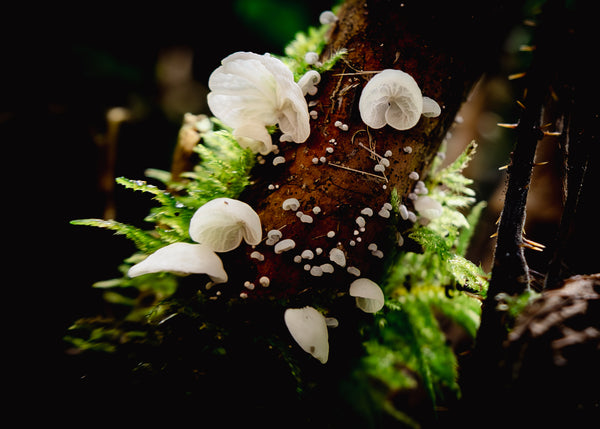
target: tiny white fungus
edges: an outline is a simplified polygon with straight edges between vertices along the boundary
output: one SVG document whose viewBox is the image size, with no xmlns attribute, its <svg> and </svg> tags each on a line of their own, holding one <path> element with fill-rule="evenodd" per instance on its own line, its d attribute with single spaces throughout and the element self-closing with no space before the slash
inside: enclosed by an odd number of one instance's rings
<svg viewBox="0 0 600 429">
<path fill-rule="evenodd" d="M 384 154 L 385 157 L 387 158 L 392 156 L 393 154 L 394 153 L 390 150 L 387 150 Z"/>
<path fill-rule="evenodd" d="M 326 319 L 325 317 L 326 324 L 328 328 L 335 328 L 339 326 L 339 321 L 335 318 L 331 317 L 327 317 Z"/>
<path fill-rule="evenodd" d="M 334 267 L 332 264 L 326 263 L 321 265 L 320 266 L 320 267 L 323 273 L 333 273 L 334 271 Z"/>
<path fill-rule="evenodd" d="M 366 216 L 367 216 L 371 217 L 373 214 L 373 210 L 371 208 L 367 207 L 363 209 L 362 209 L 360 213 Z"/>
<path fill-rule="evenodd" d="M 263 287 L 267 287 L 270 285 L 270 281 L 269 277 L 265 276 L 261 276 L 259 280 L 259 284 Z"/>
<path fill-rule="evenodd" d="M 384 257 L 384 253 L 380 250 L 376 250 L 372 252 L 372 255 L 381 259 Z"/>
<path fill-rule="evenodd" d="M 314 253 L 309 249 L 305 249 L 301 254 L 301 258 L 311 260 L 314 258 Z"/>
<path fill-rule="evenodd" d="M 329 253 L 329 259 L 333 262 L 342 267 L 346 266 L 346 259 L 345 255 L 343 251 L 337 248 L 332 248 Z"/>
<path fill-rule="evenodd" d="M 304 214 L 303 213 L 300 217 L 300 221 L 304 223 L 313 223 L 313 218 L 311 216 Z"/>
<path fill-rule="evenodd" d="M 409 179 L 414 180 L 419 180 L 419 174 L 415 171 L 413 171 L 408 175 Z"/>
<path fill-rule="evenodd" d="M 335 233 L 334 231 L 330 231 L 327 233 L 327 237 L 330 238 L 331 238 L 335 237 Z"/>
<path fill-rule="evenodd" d="M 379 216 L 385 218 L 389 218 L 391 214 L 390 211 L 384 208 L 382 208 L 378 213 Z"/>
<path fill-rule="evenodd" d="M 306 271 L 310 271 L 312 267 L 310 264 L 305 264 L 303 267 L 304 270 Z"/>
<path fill-rule="evenodd" d="M 366 223 L 365 219 L 361 216 L 358 216 L 355 221 L 359 227 L 364 227 Z"/>
<path fill-rule="evenodd" d="M 334 151 L 333 147 L 330 147 L 330 146 L 326 148 L 326 152 L 330 154 L 334 152 Z"/>
<path fill-rule="evenodd" d="M 383 208 L 387 210 L 391 210 L 392 208 L 392 204 L 387 202 L 383 204 Z"/>
<path fill-rule="evenodd" d="M 285 239 L 280 241 L 275 244 L 274 250 L 276 254 L 280 254 L 283 252 L 289 251 L 295 247 L 295 243 L 294 240 L 290 239 Z"/>
<path fill-rule="evenodd" d="M 319 206 L 315 206 L 314 208 L 313 206 L 312 212 L 316 215 L 320 213 L 321 213 L 321 208 Z"/>
<path fill-rule="evenodd" d="M 338 19 L 336 15 L 331 11 L 327 10 L 322 12 L 319 16 L 319 23 L 323 25 L 335 23 Z"/>
<path fill-rule="evenodd" d="M 297 211 L 300 206 L 300 205 L 299 201 L 295 198 L 289 198 L 282 202 L 282 208 L 287 211 L 288 210 Z"/>
<path fill-rule="evenodd" d="M 295 263 L 299 263 L 302 262 L 302 258 L 301 255 L 297 255 L 293 257 L 295 258 L 293 259 Z"/>
<path fill-rule="evenodd" d="M 317 164 L 319 163 L 319 158 L 315 157 L 312 158 L 312 163 L 316 165 Z"/>
<path fill-rule="evenodd" d="M 357 277 L 359 277 L 361 273 L 361 272 L 358 268 L 353 266 L 349 266 L 347 269 L 347 271 L 348 273 L 353 275 Z"/>
<path fill-rule="evenodd" d="M 317 119 L 318 117 L 318 112 L 315 110 L 311 110 L 309 113 L 310 117 L 313 119 Z"/>
<path fill-rule="evenodd" d="M 334 126 L 338 128 L 342 126 L 342 122 L 338 120 L 336 122 L 335 120 Z"/>
<path fill-rule="evenodd" d="M 242 292 L 239 294 L 240 298 L 245 299 L 249 298 L 248 297 L 248 294 L 246 292 Z"/>
<path fill-rule="evenodd" d="M 259 261 L 264 261 L 264 259 L 265 259 L 263 254 L 257 251 L 253 251 L 250 255 L 250 257 Z"/>
<path fill-rule="evenodd" d="M 401 217 L 403 220 L 407 220 L 408 218 L 408 210 L 406 206 L 404 204 L 400 204 L 399 209 L 399 213 Z"/>
<path fill-rule="evenodd" d="M 273 242 L 273 244 L 280 240 L 282 236 L 282 232 L 281 231 L 276 229 L 271 229 L 267 234 L 268 239 L 272 240 Z"/>
<path fill-rule="evenodd" d="M 372 252 L 377 251 L 378 247 L 376 243 L 371 243 L 370 245 L 369 243 L 368 250 Z"/>
<path fill-rule="evenodd" d="M 374 171 L 379 172 L 384 172 L 385 170 L 385 166 L 382 164 L 376 164 L 374 168 Z"/>
<path fill-rule="evenodd" d="M 323 275 L 323 271 L 321 267 L 319 266 L 314 266 L 310 269 L 310 273 L 312 276 L 319 277 Z"/>
<path fill-rule="evenodd" d="M 316 63 L 319 59 L 319 55 L 316 52 L 310 51 L 305 54 L 304 59 L 307 64 L 312 65 Z"/>
<path fill-rule="evenodd" d="M 323 249 L 319 247 L 318 246 L 315 250 L 316 255 L 321 255 L 323 251 Z"/>
<path fill-rule="evenodd" d="M 408 154 L 412 153 L 412 148 L 411 146 L 407 146 L 403 148 L 403 151 Z"/>
<path fill-rule="evenodd" d="M 282 156 L 278 156 L 274 158 L 272 162 L 274 166 L 285 163 L 285 158 Z"/>
<path fill-rule="evenodd" d="M 324 164 L 326 161 L 327 161 L 325 156 L 321 156 L 319 159 L 320 162 Z"/>
</svg>

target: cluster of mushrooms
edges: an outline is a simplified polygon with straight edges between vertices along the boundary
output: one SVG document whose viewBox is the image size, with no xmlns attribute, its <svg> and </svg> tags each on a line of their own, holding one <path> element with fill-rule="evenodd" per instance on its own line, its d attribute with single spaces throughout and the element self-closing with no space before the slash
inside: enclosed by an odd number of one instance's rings
<svg viewBox="0 0 600 429">
<path fill-rule="evenodd" d="M 280 60 L 268 54 L 261 55 L 249 52 L 237 52 L 225 58 L 209 79 L 208 104 L 214 116 L 233 129 L 233 134 L 240 145 L 262 155 L 272 153 L 274 146 L 267 128 L 276 125 L 281 132 L 280 142 L 304 143 L 310 135 L 310 117 L 305 96 L 315 94 L 321 75 L 312 69 L 296 82 L 290 69 Z M 218 198 L 206 203 L 197 210 L 190 221 L 189 236 L 195 243 L 179 242 L 170 244 L 154 252 L 141 262 L 131 267 L 128 273 L 130 277 L 159 272 L 171 272 L 179 274 L 207 274 L 213 284 L 226 283 L 228 276 L 217 253 L 228 252 L 236 248 L 244 241 L 252 247 L 262 242 L 263 232 L 259 216 L 247 203 L 229 198 Z M 434 100 L 423 96 L 414 78 L 400 70 L 387 69 L 374 75 L 363 89 L 359 103 L 361 119 L 367 126 L 377 129 L 388 125 L 398 130 L 406 130 L 416 125 L 421 115 L 431 117 L 440 115 L 440 108 Z M 327 327 L 338 323 L 333 319 L 326 318 L 315 308 L 309 306 L 301 308 L 288 308 L 284 314 L 284 321 L 293 338 L 302 349 L 323 363 L 328 361 L 329 348 Z M 384 302 L 384 293 L 376 283 L 366 278 L 358 278 L 350 284 L 349 294 L 356 298 L 356 305 L 365 312 L 374 313 L 382 309 Z"/>
</svg>

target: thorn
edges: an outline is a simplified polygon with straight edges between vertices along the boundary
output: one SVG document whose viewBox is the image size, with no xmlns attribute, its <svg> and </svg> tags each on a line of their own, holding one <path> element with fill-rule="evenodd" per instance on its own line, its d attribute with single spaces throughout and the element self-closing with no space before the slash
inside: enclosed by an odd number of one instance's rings
<svg viewBox="0 0 600 429">
<path fill-rule="evenodd" d="M 525 109 L 526 108 L 524 104 L 521 101 L 517 100 L 516 99 L 517 106 L 518 104 L 521 108 Z"/>
<path fill-rule="evenodd" d="M 499 171 L 506 170 L 509 168 L 510 164 L 505 164 L 507 165 L 504 165 L 498 168 Z"/>
<path fill-rule="evenodd" d="M 544 161 L 542 162 L 535 162 L 534 161 L 533 166 L 541 166 L 549 164 L 549 161 Z"/>
<path fill-rule="evenodd" d="M 526 72 L 522 72 L 518 73 L 511 74 L 508 76 L 508 80 L 514 80 L 522 78 L 526 75 Z"/>
<path fill-rule="evenodd" d="M 524 19 L 523 22 L 524 25 L 531 27 L 536 27 L 537 25 L 537 23 L 532 19 Z"/>
<path fill-rule="evenodd" d="M 510 129 L 514 129 L 517 128 L 518 124 L 514 123 L 497 123 L 497 126 L 504 128 Z"/>
<path fill-rule="evenodd" d="M 556 131 L 553 132 L 545 131 L 542 133 L 546 136 L 559 136 L 563 133 Z"/>
<path fill-rule="evenodd" d="M 387 178 L 379 175 L 355 169 L 338 164 L 333 163 L 331 162 L 327 162 L 327 165 L 343 169 L 361 174 L 370 176 L 383 180 L 387 183 L 388 182 Z"/>
<path fill-rule="evenodd" d="M 524 52 L 531 52 L 535 50 L 536 48 L 536 46 L 530 45 L 522 45 L 519 47 L 519 51 Z"/>
<path fill-rule="evenodd" d="M 491 234 L 489 238 L 494 238 L 498 236 L 498 232 L 493 233 L 492 236 Z"/>
</svg>

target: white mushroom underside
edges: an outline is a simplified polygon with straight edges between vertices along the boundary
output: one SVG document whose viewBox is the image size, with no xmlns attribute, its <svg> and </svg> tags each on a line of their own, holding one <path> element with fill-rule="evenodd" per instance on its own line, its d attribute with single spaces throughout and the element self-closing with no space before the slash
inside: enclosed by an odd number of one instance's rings
<svg viewBox="0 0 600 429">
<path fill-rule="evenodd" d="M 201 244 L 197 244 L 178 242 L 163 247 L 154 252 L 141 262 L 131 267 L 128 272 L 128 277 L 135 277 L 146 274 L 161 272 L 171 272 L 183 274 L 207 274 L 214 283 L 223 283 L 227 282 L 228 276 L 223 267 L 221 259 L 207 246 Z"/>
</svg>

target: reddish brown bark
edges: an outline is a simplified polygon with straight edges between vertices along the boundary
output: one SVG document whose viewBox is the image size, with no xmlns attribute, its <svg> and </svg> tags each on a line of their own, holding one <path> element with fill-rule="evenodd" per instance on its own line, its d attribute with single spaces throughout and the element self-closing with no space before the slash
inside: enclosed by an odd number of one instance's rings
<svg viewBox="0 0 600 429">
<path fill-rule="evenodd" d="M 308 99 L 319 117 L 311 122 L 311 135 L 304 144 L 284 143 L 278 145 L 287 162 L 273 167 L 270 157 L 254 171 L 256 182 L 241 196 L 259 213 L 265 234 L 272 229 L 280 229 L 284 239 L 294 239 L 294 250 L 277 254 L 264 241 L 254 249 L 248 246 L 223 257 L 230 279 L 228 291 L 234 294 L 246 293 L 249 298 L 261 296 L 282 297 L 300 296 L 299 304 L 308 304 L 321 292 L 343 293 L 356 277 L 346 271 L 348 266 L 358 267 L 361 276 L 377 281 L 383 273 L 385 259 L 373 256 L 367 246 L 375 242 L 387 257 L 396 246 L 395 218 L 382 218 L 378 213 L 385 203 L 389 203 L 392 190 L 396 188 L 402 201 L 411 208 L 407 195 L 417 183 L 408 177 L 414 170 L 422 177 L 426 174 L 443 138 L 471 87 L 487 66 L 485 57 L 496 54 L 497 26 L 509 27 L 488 3 L 484 11 L 475 3 L 460 11 L 439 1 L 429 11 L 420 6 L 398 2 L 349 0 L 338 13 L 339 20 L 331 29 L 323 60 L 342 47 L 348 54 L 322 77 L 317 95 Z M 388 126 L 378 130 L 368 129 L 360 119 L 358 101 L 363 87 L 374 74 L 365 72 L 379 71 L 388 68 L 400 69 L 413 76 L 424 94 L 436 100 L 443 109 L 438 118 L 422 118 L 413 129 L 398 131 Z M 313 223 L 304 223 L 292 212 L 282 210 L 282 203 L 287 197 L 300 200 L 300 211 L 313 217 Z M 376 156 L 361 146 L 369 147 L 381 156 L 391 150 L 390 165 L 385 171 L 385 177 L 375 177 Z M 315 277 L 303 267 L 331 263 L 336 271 Z M 340 267 L 328 259 L 331 248 L 342 249 L 347 259 L 346 267 Z M 315 252 L 315 259 L 295 263 L 292 259 L 307 248 Z M 463 35 L 478 32 L 478 38 L 467 47 Z M 249 256 L 255 249 L 265 256 L 261 263 Z M 259 287 L 259 280 L 264 275 L 271 280 L 268 288 Z M 355 220 L 360 215 L 367 221 L 363 233 Z M 368 207 L 373 210 L 372 218 L 361 214 L 361 210 Z M 248 280 L 256 285 L 255 290 L 247 290 L 243 285 Z M 347 132 L 335 126 L 336 120 L 348 125 Z M 406 220 L 399 224 L 400 233 L 411 225 Z M 311 212 L 316 205 L 322 210 L 318 215 Z M 325 157 L 325 162 L 314 163 L 312 159 Z M 476 53 L 479 43 L 487 49 Z M 336 234 L 332 239 L 326 236 L 331 230 Z M 412 148 L 411 154 L 403 151 L 408 147 Z M 316 254 L 317 247 L 323 250 L 321 255 Z M 354 170 L 343 169 L 333 165 L 340 165 Z"/>
</svg>

